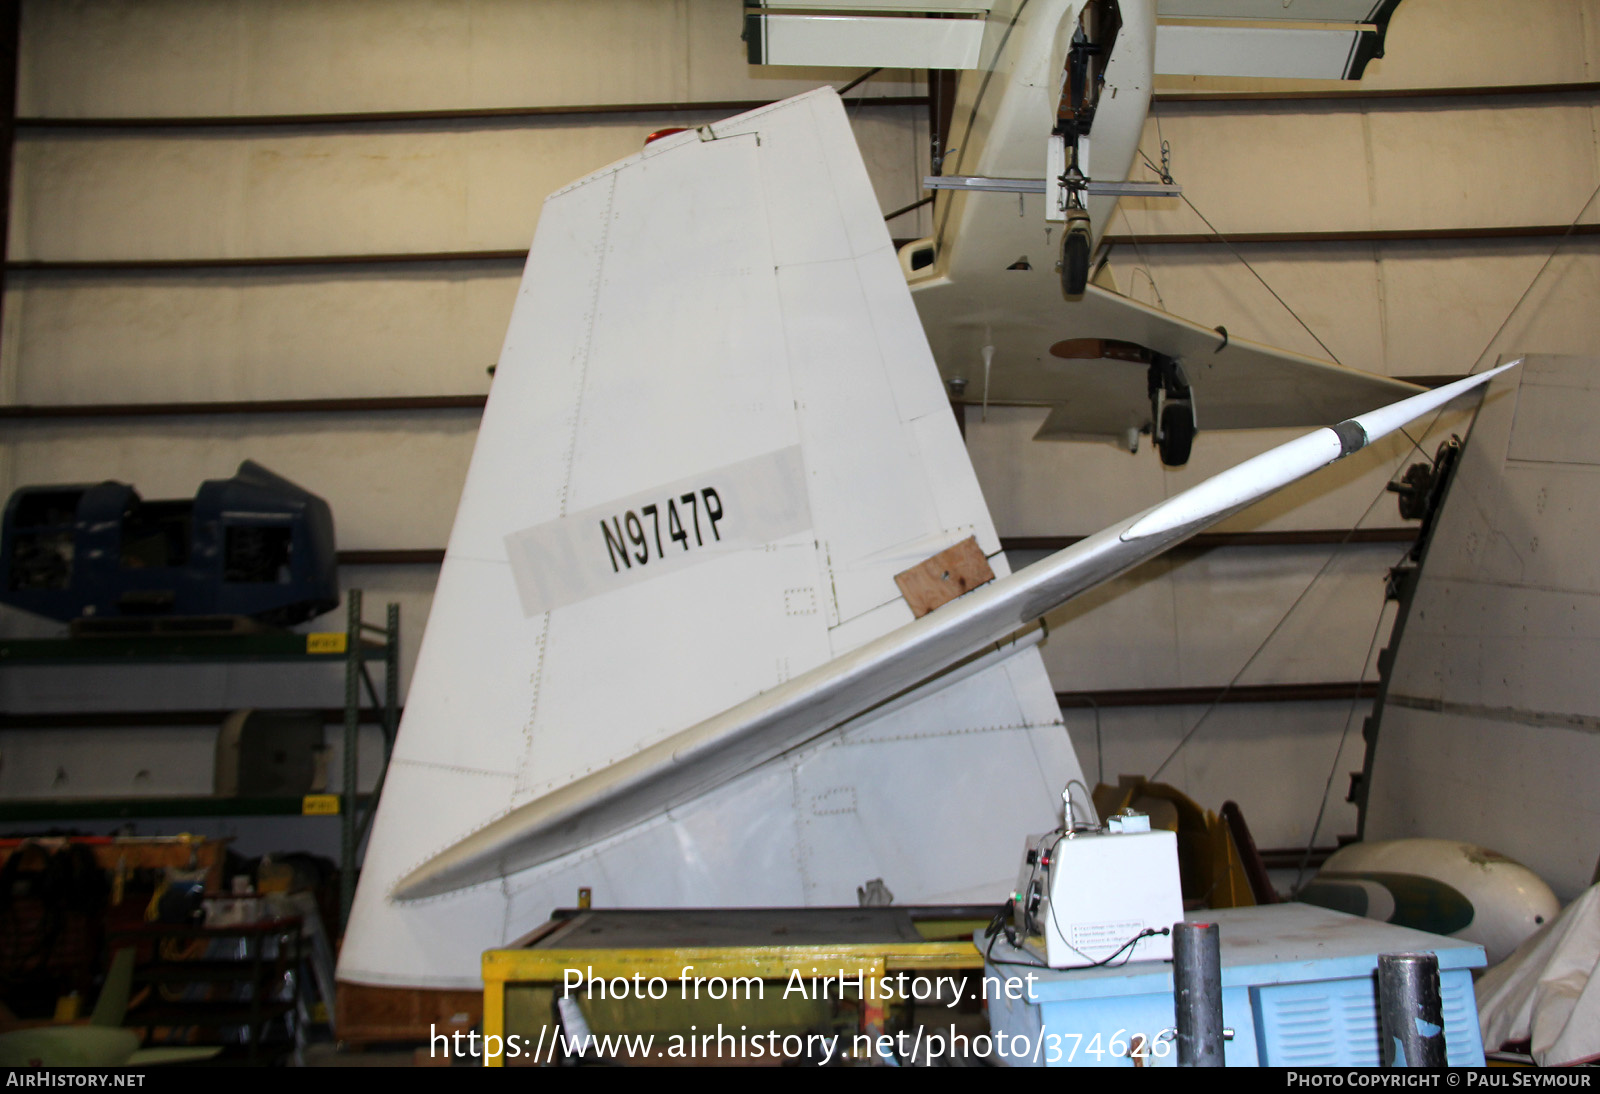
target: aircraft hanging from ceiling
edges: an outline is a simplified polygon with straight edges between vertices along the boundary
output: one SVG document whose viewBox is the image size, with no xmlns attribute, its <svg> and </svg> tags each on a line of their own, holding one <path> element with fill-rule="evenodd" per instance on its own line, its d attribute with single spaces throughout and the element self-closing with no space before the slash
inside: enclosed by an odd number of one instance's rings
<svg viewBox="0 0 1600 1094">
<path fill-rule="evenodd" d="M 1036 440 L 1104 440 L 1136 452 L 1142 436 L 1151 435 L 1164 464 L 1184 464 L 1197 429 L 1305 427 L 1342 419 L 1420 390 L 1410 384 L 1246 341 L 1140 303 L 1092 281 L 1093 260 L 1119 198 L 1175 196 L 1172 182 L 1129 182 L 1157 75 L 1288 77 L 1355 80 L 1382 50 L 1396 0 L 749 0 L 744 29 L 750 61 L 756 64 L 903 67 L 961 71 L 940 175 L 925 181 L 936 193 L 933 235 L 902 247 L 901 262 L 944 382 L 957 401 L 1050 407 Z"/>
<path fill-rule="evenodd" d="M 1037 648 L 1044 613 L 1274 490 L 1370 442 L 1487 378 L 1479 376 L 1315 432 L 1256 458 L 1016 574 L 1010 574 L 838 95 L 826 88 L 728 120 L 672 135 L 549 196 L 541 216 L 490 393 L 378 809 L 340 959 L 340 979 L 368 985 L 463 987 L 478 983 L 481 952 L 519 937 L 589 887 L 600 907 L 847 906 L 875 879 L 906 903 L 993 903 L 1008 893 L 1022 836 L 1059 823 L 1062 787 L 1083 777 Z"/>
</svg>

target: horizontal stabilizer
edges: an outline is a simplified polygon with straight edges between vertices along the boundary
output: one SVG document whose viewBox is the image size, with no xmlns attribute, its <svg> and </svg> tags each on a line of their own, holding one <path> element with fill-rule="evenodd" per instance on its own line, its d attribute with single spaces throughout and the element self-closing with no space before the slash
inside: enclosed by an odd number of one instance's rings
<svg viewBox="0 0 1600 1094">
<path fill-rule="evenodd" d="M 1514 366 L 1506 365 L 1314 432 L 1264 453 L 1013 575 L 979 589 L 864 646 L 517 809 L 412 872 L 398 883 L 394 896 L 402 900 L 432 896 L 546 862 L 670 808 L 853 719 L 985 651 L 1074 596 L 1117 575 L 1259 499 L 1363 447 Z"/>
<path fill-rule="evenodd" d="M 966 375 L 965 398 L 970 402 L 1051 407 L 1051 414 L 1037 436 L 1042 440 L 1120 440 L 1152 426 L 1145 363 L 1084 355 L 1078 348 L 1094 341 L 1127 343 L 1172 358 L 1180 364 L 1193 394 L 1198 429 L 1306 428 L 1351 417 L 1421 391 L 1416 385 L 1238 338 L 1091 284 L 1079 300 L 1063 303 L 1057 279 L 1048 273 L 1016 273 L 1009 282 L 971 281 L 976 291 L 953 281 L 916 287 L 914 294 L 945 375 Z M 992 370 L 978 369 L 985 345 L 994 345 Z M 989 326 L 989 317 L 1004 314 L 1008 322 Z"/>
<path fill-rule="evenodd" d="M 1083 335 L 1129 342 L 1179 361 L 1195 394 L 1197 425 L 1202 430 L 1261 428 L 1303 428 L 1345 419 L 1421 391 L 1415 385 L 1239 338 L 1091 285 L 1073 316 L 1073 330 Z M 1073 361 L 1053 357 L 1041 378 L 1041 390 L 1015 401 L 1052 403 L 1052 413 L 1037 439 L 1121 436 L 1150 422 L 1150 405 L 1144 389 L 1138 383 L 1124 384 L 1119 394 L 1093 399 L 1083 397 L 1088 388 L 1072 383 Z M 1004 401 L 1007 395 L 994 394 L 995 401 Z"/>
</svg>

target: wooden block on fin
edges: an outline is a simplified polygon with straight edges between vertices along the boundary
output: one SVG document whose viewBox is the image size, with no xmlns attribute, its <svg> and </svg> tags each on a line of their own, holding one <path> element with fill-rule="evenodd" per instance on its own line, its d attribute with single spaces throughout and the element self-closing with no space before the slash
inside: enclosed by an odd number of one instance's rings
<svg viewBox="0 0 1600 1094">
<path fill-rule="evenodd" d="M 895 580 L 915 617 L 919 618 L 972 589 L 994 580 L 995 575 L 973 536 L 896 575 Z"/>
</svg>

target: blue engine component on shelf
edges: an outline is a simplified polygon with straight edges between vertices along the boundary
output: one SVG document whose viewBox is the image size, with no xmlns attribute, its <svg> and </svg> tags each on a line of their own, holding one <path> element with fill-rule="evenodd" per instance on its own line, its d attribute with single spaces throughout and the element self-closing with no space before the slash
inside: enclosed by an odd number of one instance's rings
<svg viewBox="0 0 1600 1094">
<path fill-rule="evenodd" d="M 336 607 L 339 601 L 333 521 L 329 506 L 320 498 L 247 459 L 232 479 L 204 481 L 193 500 L 143 501 L 131 486 L 111 481 L 91 485 L 23 487 L 13 493 L 5 509 L 0 545 L 5 575 L 0 602 L 63 622 L 102 617 L 248 616 L 276 626 L 302 622 Z"/>
</svg>

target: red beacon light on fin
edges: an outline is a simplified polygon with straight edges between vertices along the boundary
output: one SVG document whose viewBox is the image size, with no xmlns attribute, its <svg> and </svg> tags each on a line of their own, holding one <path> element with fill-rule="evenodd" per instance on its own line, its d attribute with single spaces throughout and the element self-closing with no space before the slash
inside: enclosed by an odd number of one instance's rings
<svg viewBox="0 0 1600 1094">
<path fill-rule="evenodd" d="M 653 132 L 646 137 L 644 143 L 646 146 L 658 140 L 674 134 L 687 131 L 687 127 L 668 127 Z"/>
</svg>

